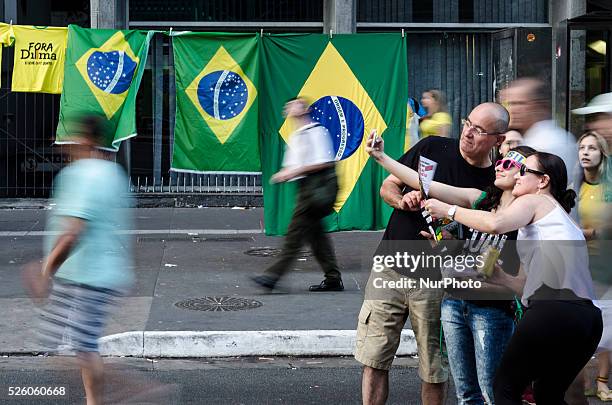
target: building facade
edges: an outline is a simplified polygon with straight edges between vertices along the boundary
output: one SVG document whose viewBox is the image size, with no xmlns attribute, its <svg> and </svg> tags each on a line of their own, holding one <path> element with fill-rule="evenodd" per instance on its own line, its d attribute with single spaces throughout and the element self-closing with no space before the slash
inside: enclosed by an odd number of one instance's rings
<svg viewBox="0 0 612 405">
<path fill-rule="evenodd" d="M 595 94 L 610 90 L 610 54 L 606 52 L 610 36 L 612 6 L 604 0 L 269 0 L 1 0 L 0 7 L 1 20 L 15 24 L 64 26 L 72 23 L 86 27 L 122 29 L 126 28 L 256 32 L 303 32 L 326 33 L 396 32 L 407 37 L 409 96 L 419 98 L 424 90 L 437 87 L 446 93 L 453 122 L 453 134 L 457 135 L 459 121 L 477 104 L 495 99 L 496 92 L 517 76 L 539 76 L 551 81 L 554 91 L 556 117 L 572 131 L 579 134 L 581 122 L 570 117 L 569 109 L 578 107 Z M 153 40 L 137 103 L 138 136 L 123 144 L 117 158 L 124 163 L 132 179 L 134 191 L 141 193 L 261 193 L 260 176 L 237 176 L 224 173 L 212 173 L 201 175 L 178 174 L 169 172 L 174 122 L 174 82 L 171 44 L 167 36 L 159 34 Z M 10 87 L 12 61 L 11 48 L 5 48 L 2 63 L 2 84 L 0 98 L 0 197 L 47 197 L 53 176 L 66 162 L 65 147 L 52 146 L 59 108 L 59 95 L 12 93 Z"/>
</svg>

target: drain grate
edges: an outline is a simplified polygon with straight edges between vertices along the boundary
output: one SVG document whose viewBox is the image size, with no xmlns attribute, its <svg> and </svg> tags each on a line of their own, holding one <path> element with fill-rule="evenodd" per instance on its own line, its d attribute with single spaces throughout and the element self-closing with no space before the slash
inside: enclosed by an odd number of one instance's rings
<svg viewBox="0 0 612 405">
<path fill-rule="evenodd" d="M 174 303 L 176 307 L 184 309 L 200 311 L 208 311 L 221 312 L 236 311 L 254 309 L 262 306 L 261 302 L 255 300 L 236 297 L 220 296 L 222 297 L 212 296 L 208 296 L 200 298 L 194 298 L 181 301 Z"/>
<path fill-rule="evenodd" d="M 269 247 L 257 247 L 255 248 L 251 248 L 244 252 L 244 254 L 252 256 L 265 257 L 270 257 L 277 256 L 281 253 L 281 249 Z M 312 256 L 312 252 L 308 250 L 303 250 L 297 253 L 298 258 L 304 258 Z"/>
</svg>

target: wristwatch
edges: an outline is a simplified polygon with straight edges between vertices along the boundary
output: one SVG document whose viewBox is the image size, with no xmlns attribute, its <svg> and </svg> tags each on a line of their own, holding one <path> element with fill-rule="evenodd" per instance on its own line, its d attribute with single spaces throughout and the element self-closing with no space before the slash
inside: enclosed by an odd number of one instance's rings
<svg viewBox="0 0 612 405">
<path fill-rule="evenodd" d="M 454 220 L 454 217 L 457 209 L 457 205 L 452 205 L 449 209 L 447 213 L 447 217 L 451 220 Z"/>
</svg>

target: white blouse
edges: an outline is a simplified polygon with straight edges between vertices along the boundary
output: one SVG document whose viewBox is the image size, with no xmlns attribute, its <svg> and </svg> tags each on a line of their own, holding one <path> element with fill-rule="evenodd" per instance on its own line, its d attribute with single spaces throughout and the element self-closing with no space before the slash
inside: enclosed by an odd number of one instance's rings
<svg viewBox="0 0 612 405">
<path fill-rule="evenodd" d="M 517 247 L 521 262 L 527 276 L 522 298 L 523 305 L 527 305 L 529 299 L 543 284 L 553 289 L 569 289 L 577 296 L 586 299 L 593 300 L 595 297 L 592 279 L 590 273 L 587 246 L 582 231 L 570 217 L 555 201 L 555 208 L 544 217 L 518 230 Z"/>
</svg>

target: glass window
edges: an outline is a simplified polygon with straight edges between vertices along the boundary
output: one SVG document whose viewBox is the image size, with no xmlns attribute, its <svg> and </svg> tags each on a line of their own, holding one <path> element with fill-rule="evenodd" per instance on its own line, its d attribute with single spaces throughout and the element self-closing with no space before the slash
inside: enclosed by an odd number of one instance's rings
<svg viewBox="0 0 612 405">
<path fill-rule="evenodd" d="M 357 0 L 357 21 L 373 23 L 413 22 L 418 23 L 548 23 L 548 0 Z"/>
<path fill-rule="evenodd" d="M 178 2 L 173 0 L 129 0 L 130 21 L 199 21 L 222 22 L 244 21 L 257 22 L 285 22 L 289 21 L 300 22 L 318 22 L 323 21 L 323 0 L 237 0 L 195 0 Z"/>
</svg>

